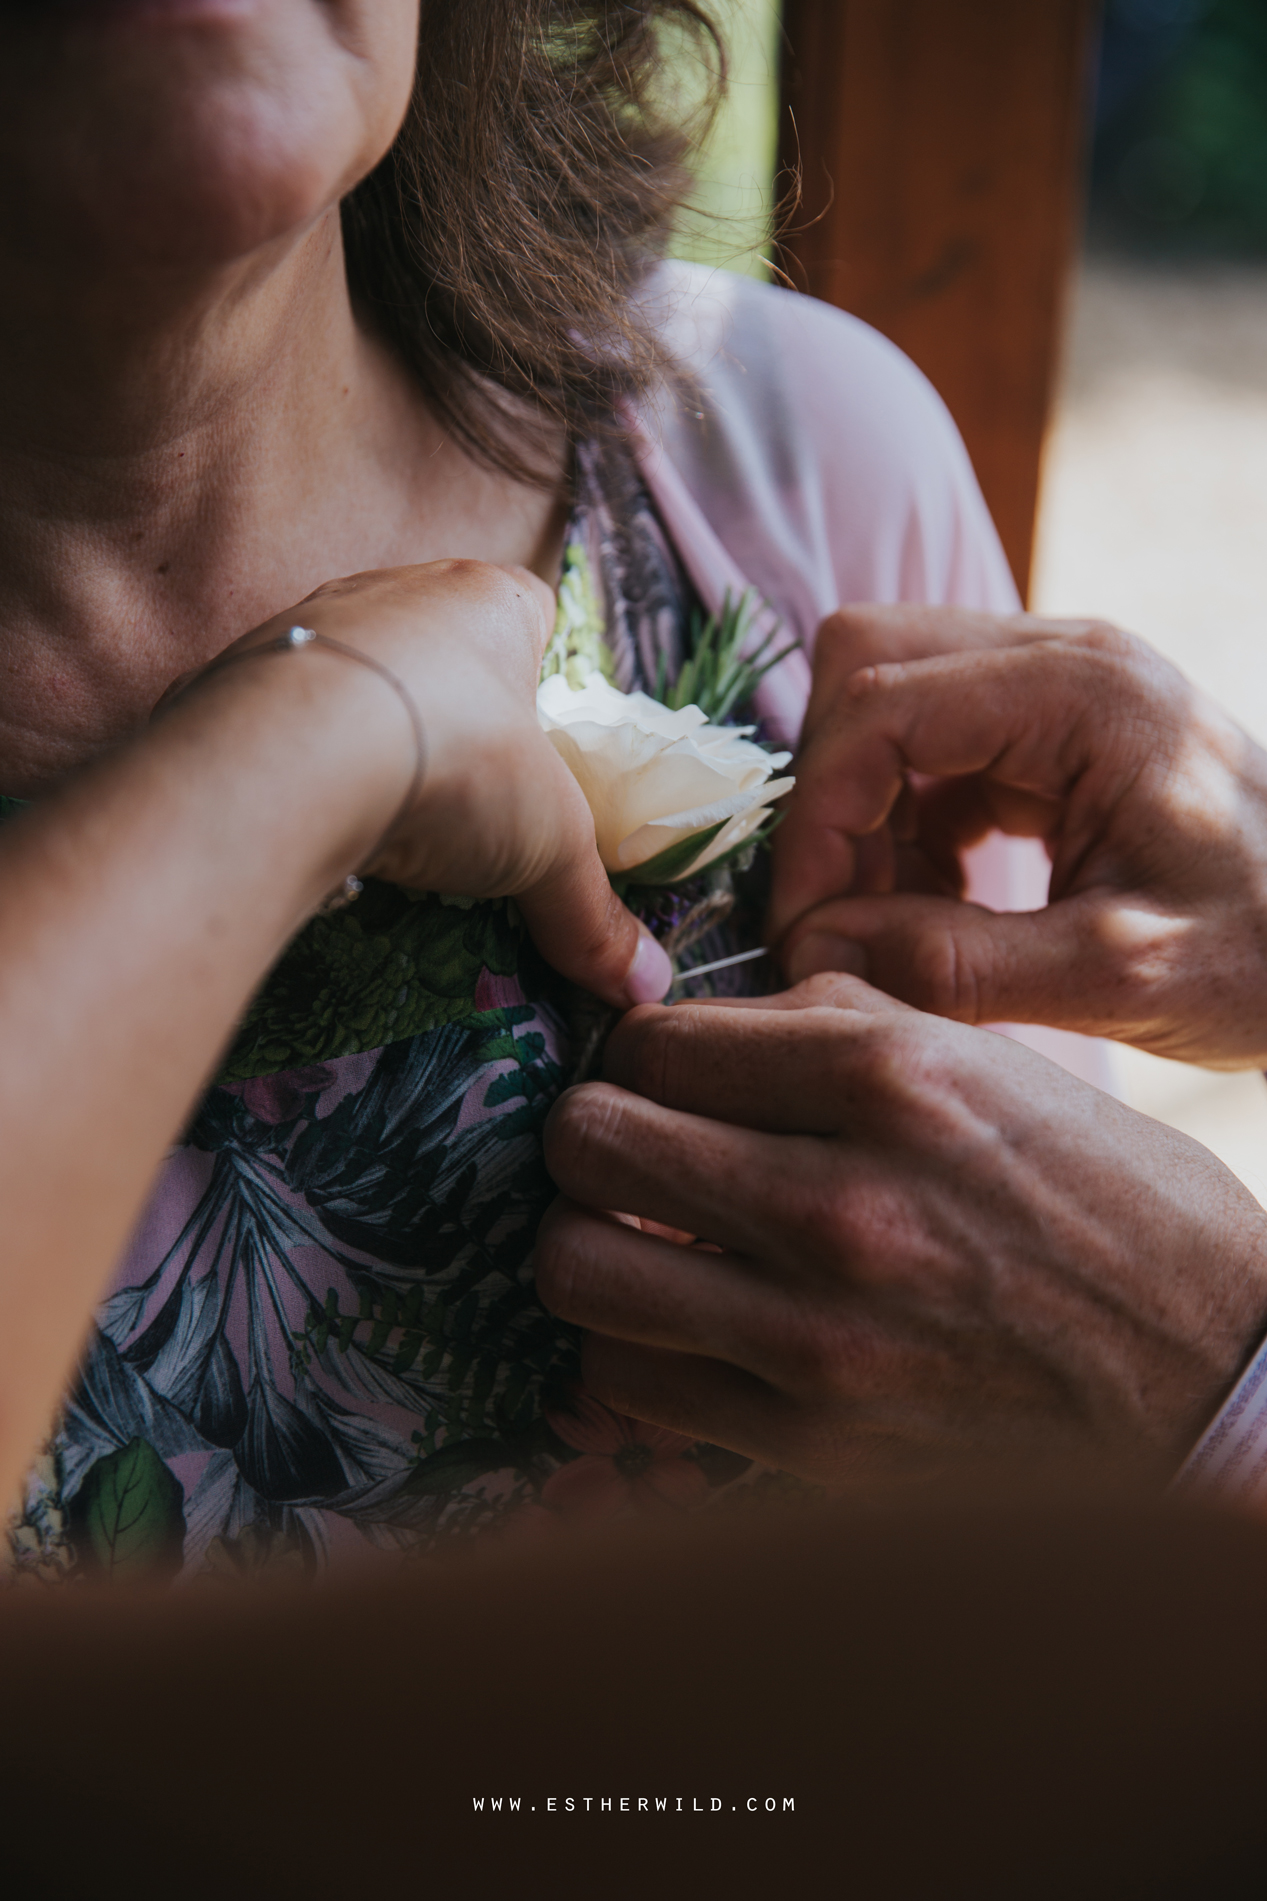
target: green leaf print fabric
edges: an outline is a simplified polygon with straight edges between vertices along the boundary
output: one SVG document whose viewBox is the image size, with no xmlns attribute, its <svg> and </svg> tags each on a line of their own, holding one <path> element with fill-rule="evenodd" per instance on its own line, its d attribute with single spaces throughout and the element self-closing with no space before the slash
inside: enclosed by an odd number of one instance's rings
<svg viewBox="0 0 1267 1901">
<path fill-rule="evenodd" d="M 423 1033 L 474 1014 L 481 973 L 511 978 L 531 955 L 531 946 L 511 900 L 474 904 L 462 900 L 410 892 L 369 879 L 358 902 L 347 909 L 314 918 L 281 959 L 250 1008 L 225 1063 L 223 1080 L 241 1080 L 297 1064 L 329 1060 Z"/>
<path fill-rule="evenodd" d="M 746 1461 L 612 1415 L 578 1389 L 578 1337 L 541 1307 L 531 1277 L 534 1234 L 554 1191 L 544 1166 L 540 1129 L 570 1060 L 563 1000 L 510 902 L 479 904 L 408 893 L 371 881 L 356 906 L 310 923 L 283 955 L 248 1010 L 221 1072 L 165 1166 L 158 1189 L 99 1312 L 75 1382 L 30 1479 L 12 1540 L 17 1575 L 33 1579 L 246 1578 L 279 1568 L 313 1573 L 367 1547 L 406 1555 L 498 1523 L 547 1530 L 565 1517 L 700 1505 L 743 1473 Z M 605 634 L 608 671 L 625 688 L 676 675 L 694 600 L 633 465 L 615 452 L 583 449 L 556 646 L 559 666 L 582 663 Z"/>
<path fill-rule="evenodd" d="M 91 1552 L 94 1568 L 113 1581 L 144 1577 L 180 1568 L 185 1532 L 182 1488 L 146 1439 L 134 1438 L 125 1446 L 94 1463 L 77 1495 L 75 1514 L 84 1546 Z"/>
</svg>

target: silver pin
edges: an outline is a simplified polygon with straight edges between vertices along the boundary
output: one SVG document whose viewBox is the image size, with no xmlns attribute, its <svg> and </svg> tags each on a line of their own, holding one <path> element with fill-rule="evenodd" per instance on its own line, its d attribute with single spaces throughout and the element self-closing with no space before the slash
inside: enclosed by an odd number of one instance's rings
<svg viewBox="0 0 1267 1901">
<path fill-rule="evenodd" d="M 764 947 L 760 947 L 700 966 L 693 967 L 677 974 L 673 981 L 674 986 L 688 981 L 692 979 L 769 956 L 770 952 Z"/>
<path fill-rule="evenodd" d="M 290 646 L 296 648 L 301 647 L 314 641 L 316 637 L 316 631 L 297 625 L 291 627 L 286 638 Z"/>
</svg>

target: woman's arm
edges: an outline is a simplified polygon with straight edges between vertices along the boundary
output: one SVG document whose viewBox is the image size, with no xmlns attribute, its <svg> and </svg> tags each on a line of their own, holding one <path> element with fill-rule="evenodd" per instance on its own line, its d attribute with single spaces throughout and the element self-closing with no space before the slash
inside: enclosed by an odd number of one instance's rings
<svg viewBox="0 0 1267 1901">
<path fill-rule="evenodd" d="M 297 620 L 370 655 L 395 673 L 422 713 L 428 769 L 416 810 L 392 825 L 413 780 L 417 751 L 406 708 L 382 678 L 320 645 L 256 658 L 198 681 L 154 726 L 71 782 L 0 835 L 0 1290 L 0 1487 L 11 1488 L 49 1416 L 94 1304 L 141 1208 L 165 1149 L 178 1132 L 261 975 L 326 894 L 373 853 L 375 872 L 415 886 L 480 897 L 515 894 L 541 949 L 563 970 L 618 1005 L 664 993 L 669 974 L 662 954 L 613 896 L 594 849 L 592 821 L 581 793 L 537 725 L 534 686 L 546 629 L 547 590 L 529 577 L 469 563 L 444 563 L 339 581 L 240 643 L 268 642 Z"/>
</svg>

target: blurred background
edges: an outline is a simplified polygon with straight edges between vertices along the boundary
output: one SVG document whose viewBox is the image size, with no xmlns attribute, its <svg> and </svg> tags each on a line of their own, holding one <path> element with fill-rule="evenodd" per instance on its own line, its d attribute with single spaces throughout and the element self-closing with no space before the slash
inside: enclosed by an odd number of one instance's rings
<svg viewBox="0 0 1267 1901">
<path fill-rule="evenodd" d="M 1144 635 L 1267 745 L 1267 0 L 1108 0 L 1096 20 L 1087 71 L 1078 252 L 1069 271 L 1056 390 L 1044 447 L 1029 598 L 1036 611 L 1061 615 L 1102 614 Z M 713 0 L 713 12 L 727 34 L 732 65 L 730 98 L 699 165 L 698 213 L 679 232 L 678 253 L 764 276 L 770 269 L 771 203 L 779 130 L 780 9 L 776 0 Z M 1127 1101 L 1205 1142 L 1267 1203 L 1267 1085 L 1257 1073 L 1219 1075 L 1124 1050 L 1116 1054 L 1118 1084 Z"/>
</svg>

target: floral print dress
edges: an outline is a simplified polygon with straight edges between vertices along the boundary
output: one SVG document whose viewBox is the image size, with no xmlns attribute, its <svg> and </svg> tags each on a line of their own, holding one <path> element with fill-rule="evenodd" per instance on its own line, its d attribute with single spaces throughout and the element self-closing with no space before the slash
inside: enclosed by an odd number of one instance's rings
<svg viewBox="0 0 1267 1901">
<path fill-rule="evenodd" d="M 533 1290 L 532 1252 L 537 1223 L 555 1193 L 542 1161 L 541 1126 L 569 1071 L 568 997 L 528 940 L 513 904 L 423 896 L 371 881 L 355 907 L 310 921 L 268 977 L 242 1024 L 222 1070 L 175 1149 L 97 1317 L 75 1383 L 28 1485 L 12 1539 L 17 1574 L 41 1578 L 242 1576 L 279 1566 L 309 1572 L 374 1550 L 411 1553 L 494 1524 L 548 1527 L 558 1516 L 701 1504 L 745 1473 L 746 1460 L 613 1415 L 578 1388 L 578 1334 L 546 1313 Z M 679 670 L 695 601 L 633 462 L 618 449 L 582 448 L 554 648 L 604 662 L 621 688 L 650 690 Z"/>
</svg>

